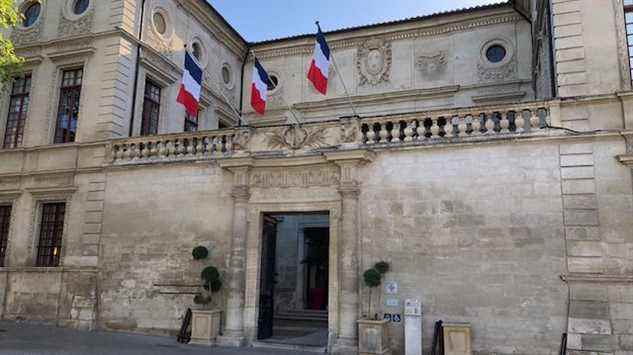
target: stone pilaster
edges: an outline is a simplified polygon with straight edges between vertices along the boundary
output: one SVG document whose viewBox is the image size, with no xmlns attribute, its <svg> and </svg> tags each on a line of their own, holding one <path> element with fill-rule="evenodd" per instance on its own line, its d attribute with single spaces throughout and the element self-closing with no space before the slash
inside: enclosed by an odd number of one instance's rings
<svg viewBox="0 0 633 355">
<path fill-rule="evenodd" d="M 248 228 L 247 216 L 248 210 L 248 202 L 250 198 L 250 193 L 248 182 L 250 166 L 239 166 L 228 168 L 233 174 L 234 185 L 231 192 L 234 203 L 233 213 L 232 234 L 229 275 L 229 289 L 226 312 L 226 323 L 223 336 L 218 339 L 219 345 L 239 347 L 245 345 L 244 322 L 246 253 L 246 239 Z"/>
<path fill-rule="evenodd" d="M 359 167 L 373 159 L 373 153 L 365 151 L 347 152 L 330 154 L 326 157 L 340 167 L 340 184 L 338 190 L 341 197 L 341 233 L 338 247 L 340 251 L 339 278 L 340 289 L 339 302 L 339 330 L 337 338 L 332 347 L 332 354 L 354 354 L 358 352 L 358 328 L 357 323 L 360 313 L 359 291 L 360 259 L 361 252 L 360 247 L 360 221 L 359 202 L 360 190 Z"/>
</svg>

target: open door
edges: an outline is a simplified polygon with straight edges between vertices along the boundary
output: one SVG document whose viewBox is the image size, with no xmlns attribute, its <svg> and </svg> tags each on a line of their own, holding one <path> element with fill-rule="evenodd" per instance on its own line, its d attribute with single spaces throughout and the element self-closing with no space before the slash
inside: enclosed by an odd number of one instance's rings
<svg viewBox="0 0 633 355">
<path fill-rule="evenodd" d="M 264 216 L 262 239 L 262 249 L 260 283 L 259 318 L 258 321 L 258 334 L 257 338 L 260 340 L 267 339 L 273 336 L 274 299 L 275 269 L 276 254 L 275 254 L 277 234 L 277 221 L 273 218 L 269 216 Z"/>
</svg>

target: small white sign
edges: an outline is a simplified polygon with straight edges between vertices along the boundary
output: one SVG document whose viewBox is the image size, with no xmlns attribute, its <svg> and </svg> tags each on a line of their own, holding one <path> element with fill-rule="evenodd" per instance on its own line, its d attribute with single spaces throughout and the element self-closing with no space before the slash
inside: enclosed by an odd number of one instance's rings
<svg viewBox="0 0 633 355">
<path fill-rule="evenodd" d="M 422 312 L 421 305 L 420 301 L 416 299 L 407 299 L 405 302 L 405 315 L 415 315 L 420 316 Z"/>
<path fill-rule="evenodd" d="M 385 293 L 393 295 L 398 294 L 398 283 L 394 281 L 388 281 L 386 282 L 385 283 Z"/>
<path fill-rule="evenodd" d="M 395 298 L 389 298 L 385 300 L 385 305 L 388 307 L 398 307 L 399 305 L 399 300 Z"/>
</svg>

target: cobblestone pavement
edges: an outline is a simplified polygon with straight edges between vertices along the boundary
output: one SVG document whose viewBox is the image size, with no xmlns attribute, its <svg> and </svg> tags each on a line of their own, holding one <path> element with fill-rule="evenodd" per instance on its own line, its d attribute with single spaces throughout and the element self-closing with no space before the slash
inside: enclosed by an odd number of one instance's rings
<svg viewBox="0 0 633 355">
<path fill-rule="evenodd" d="M 270 349 L 243 348 L 242 349 L 211 347 L 178 344 L 174 338 L 149 336 L 104 332 L 91 332 L 17 322 L 0 321 L 0 355 L 7 355 L 133 355 L 177 355 L 181 354 L 192 355 L 204 354 L 221 355 L 306 355 L 311 353 Z"/>
</svg>

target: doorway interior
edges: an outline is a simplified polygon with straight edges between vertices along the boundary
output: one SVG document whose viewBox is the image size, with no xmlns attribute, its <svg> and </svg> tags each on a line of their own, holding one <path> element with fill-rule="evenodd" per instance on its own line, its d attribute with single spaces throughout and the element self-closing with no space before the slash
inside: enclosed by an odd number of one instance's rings
<svg viewBox="0 0 633 355">
<path fill-rule="evenodd" d="M 257 337 L 259 341 L 296 346 L 315 347 L 326 347 L 328 340 L 328 299 L 330 232 L 328 211 L 317 213 L 268 213 L 263 215 L 259 310 Z"/>
</svg>

